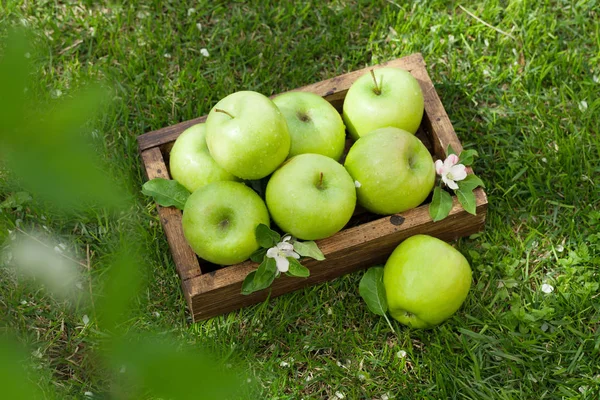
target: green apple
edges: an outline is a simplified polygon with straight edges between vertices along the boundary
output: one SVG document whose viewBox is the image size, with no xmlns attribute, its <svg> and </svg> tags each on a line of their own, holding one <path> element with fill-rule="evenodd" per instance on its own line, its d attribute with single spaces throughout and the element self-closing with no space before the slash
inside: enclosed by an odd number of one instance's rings
<svg viewBox="0 0 600 400">
<path fill-rule="evenodd" d="M 469 263 L 461 253 L 446 242 L 427 235 L 415 235 L 402 242 L 391 254 L 384 267 L 383 281 L 390 315 L 399 322 L 414 328 L 430 328 L 439 324 L 454 314 L 460 307 L 466 298 L 471 285 L 472 273 Z"/>
<path fill-rule="evenodd" d="M 184 207 L 182 221 L 184 236 L 196 254 L 202 258 L 215 264 L 228 265 L 239 263 L 249 258 L 252 253 L 259 248 L 255 235 L 255 229 L 260 224 L 270 225 L 269 215 L 264 202 L 254 191 L 240 182 L 226 181 L 218 181 L 201 187 L 190 195 Z"/>
<path fill-rule="evenodd" d="M 206 120 L 207 132 L 206 141 L 211 155 L 220 166 L 232 174 L 240 178 L 252 180 L 262 178 L 270 174 L 287 158 L 290 147 L 290 136 L 285 118 L 274 103 L 264 95 L 251 91 L 241 91 L 229 95 L 221 100 L 211 109 Z"/>
<path fill-rule="evenodd" d="M 352 84 L 347 93 L 343 105 L 343 119 L 348 130 L 355 140 L 363 135 L 376 129 L 390 126 L 402 129 L 414 134 L 420 125 L 424 110 L 424 97 L 418 81 L 406 70 L 390 67 L 386 67 L 373 70 L 368 74 L 363 75 Z"/>
<path fill-rule="evenodd" d="M 291 145 L 288 159 L 299 154 L 310 153 L 321 154 L 339 161 L 345 146 L 345 126 L 339 113 L 329 102 L 322 97 L 314 93 L 297 91 L 283 94 L 273 100 L 284 116 L 287 122 L 291 139 Z"/>
<path fill-rule="evenodd" d="M 176 140 L 170 152 L 170 157 L 169 161 L 171 177 L 177 181 L 185 187 L 191 192 L 193 192 L 200 187 L 212 182 L 227 180 L 237 180 L 237 178 L 219 166 L 210 155 L 206 142 L 206 129 L 205 124 L 200 123 L 192 126 L 184 131 Z"/>
<path fill-rule="evenodd" d="M 349 220 L 354 212 L 356 201 L 356 193 L 353 180 L 341 164 L 330 158 L 319 154 L 301 154 L 290 159 L 270 177 L 266 190 L 266 200 L 267 206 L 273 220 L 283 231 L 303 240 L 313 240 L 325 238 L 331 236 L 343 228 Z"/>
<path fill-rule="evenodd" d="M 356 182 L 358 203 L 371 212 L 386 215 L 402 212 L 415 207 L 422 203 L 432 190 L 435 183 L 435 167 L 432 157 L 422 142 L 415 136 L 401 129 L 389 127 L 376 130 L 363 136 L 354 143 L 350 149 L 345 160 L 345 166 L 349 173 Z"/>
</svg>

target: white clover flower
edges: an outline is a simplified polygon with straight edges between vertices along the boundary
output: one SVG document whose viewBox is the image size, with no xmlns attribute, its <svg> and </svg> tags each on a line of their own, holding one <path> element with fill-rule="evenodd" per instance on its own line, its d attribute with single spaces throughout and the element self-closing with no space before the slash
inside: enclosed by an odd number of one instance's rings
<svg viewBox="0 0 600 400">
<path fill-rule="evenodd" d="M 459 188 L 456 182 L 465 179 L 467 175 L 466 167 L 462 164 L 458 164 L 459 160 L 458 156 L 454 154 L 450 154 L 444 161 L 438 160 L 435 162 L 435 166 L 437 174 L 441 176 L 442 180 L 449 188 L 455 190 Z"/>
<path fill-rule="evenodd" d="M 209 57 L 209 53 L 207 49 L 205 48 L 204 48 L 200 49 L 200 51 L 201 55 L 205 57 Z"/>
<path fill-rule="evenodd" d="M 277 268 L 281 273 L 287 272 L 289 269 L 289 262 L 288 257 L 292 257 L 296 259 L 300 259 L 300 255 L 295 252 L 293 245 L 289 241 L 291 238 L 291 236 L 287 235 L 283 237 L 281 242 L 277 243 L 277 245 L 273 247 L 268 249 L 266 255 L 267 257 L 275 259 Z"/>
<path fill-rule="evenodd" d="M 554 291 L 554 287 L 552 285 L 548 284 L 544 283 L 541 288 L 542 292 L 546 293 L 547 294 L 552 293 Z"/>
</svg>

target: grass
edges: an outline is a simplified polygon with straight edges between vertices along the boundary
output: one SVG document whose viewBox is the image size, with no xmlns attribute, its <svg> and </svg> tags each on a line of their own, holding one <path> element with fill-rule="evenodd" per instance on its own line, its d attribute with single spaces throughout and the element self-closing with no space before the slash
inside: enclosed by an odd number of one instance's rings
<svg viewBox="0 0 600 400">
<path fill-rule="evenodd" d="M 98 209 L 86 210 L 75 218 L 54 212 L 35 199 L 22 208 L 2 209 L 0 241 L 8 239 L 8 229 L 35 227 L 52 232 L 86 267 L 82 270 L 94 295 L 102 286 L 112 254 L 126 237 L 139 243 L 148 287 L 134 300 L 134 311 L 125 326 L 145 332 L 165 331 L 191 345 L 208 347 L 225 360 L 250 372 L 249 398 L 433 399 L 438 398 L 491 399 L 597 399 L 600 395 L 600 311 L 598 266 L 600 262 L 600 143 L 597 118 L 600 111 L 600 18 L 595 1 L 501 1 L 467 2 L 421 1 L 408 4 L 390 1 L 274 2 L 264 0 L 251 3 L 142 1 L 123 4 L 45 1 L 37 3 L 9 1 L 0 6 L 3 33 L 8 25 L 27 25 L 35 36 L 36 95 L 50 103 L 69 96 L 83 81 L 101 79 L 113 98 L 96 123 L 97 147 L 117 185 L 130 193 L 131 207 L 122 216 Z M 474 286 L 464 306 L 450 321 L 430 331 L 411 331 L 396 324 L 395 336 L 382 318 L 370 314 L 357 292 L 361 272 L 203 322 L 191 324 L 153 203 L 138 192 L 144 180 L 134 138 L 140 134 L 205 114 L 217 100 L 236 90 L 247 89 L 270 95 L 413 52 L 422 52 L 433 80 L 463 145 L 481 154 L 474 167 L 487 184 L 490 207 L 486 231 L 455 243 L 474 267 Z M 81 319 L 94 310 L 88 303 L 70 305 L 55 300 L 31 282 L 18 282 L 9 272 L 0 273 L 0 331 L 15 333 L 33 352 L 26 365 L 40 373 L 36 383 L 48 398 L 83 398 L 86 391 L 101 399 L 109 395 L 108 378 L 95 355 L 104 334 Z M 18 183 L 7 174 L 0 175 L 1 201 L 19 190 Z M 540 291 L 544 282 L 555 287 L 550 295 Z M 188 385 L 201 398 L 200 385 Z M 201 56 L 200 49 L 207 48 L 210 57 Z"/>
</svg>

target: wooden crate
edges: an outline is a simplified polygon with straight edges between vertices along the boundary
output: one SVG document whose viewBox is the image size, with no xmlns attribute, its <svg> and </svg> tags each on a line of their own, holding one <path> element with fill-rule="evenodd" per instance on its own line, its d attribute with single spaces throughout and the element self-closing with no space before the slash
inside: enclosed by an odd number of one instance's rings
<svg viewBox="0 0 600 400">
<path fill-rule="evenodd" d="M 263 301 L 269 296 L 274 297 L 308 286 L 333 279 L 342 275 L 382 263 L 399 243 L 410 236 L 421 233 L 431 235 L 447 241 L 472 234 L 483 229 L 487 211 L 487 198 L 483 189 L 479 188 L 475 191 L 477 203 L 477 216 L 472 215 L 463 210 L 454 195 L 452 209 L 447 219 L 434 223 L 428 214 L 428 204 L 396 215 L 381 217 L 366 213 L 356 213 L 345 229 L 330 237 L 316 242 L 326 257 L 324 261 L 306 260 L 302 263 L 311 270 L 307 279 L 283 276 L 275 280 L 271 288 L 246 296 L 241 294 L 241 286 L 246 275 L 257 267 L 256 263 L 249 261 L 215 270 L 207 263 L 197 257 L 185 240 L 181 224 L 182 212 L 174 207 L 158 207 L 158 211 L 182 285 L 183 291 L 194 321 L 206 319 Z M 449 144 L 459 153 L 462 147 L 428 74 L 421 54 L 415 54 L 352 72 L 294 90 L 315 93 L 325 98 L 340 112 L 347 90 L 356 79 L 370 70 L 388 66 L 398 67 L 410 71 L 420 84 L 425 97 L 425 111 L 421 125 L 417 134 L 430 150 L 436 159 L 444 159 Z M 205 116 L 144 134 L 138 137 L 138 143 L 148 179 L 160 177 L 169 179 L 168 156 L 174 141 L 184 130 L 193 125 L 205 121 Z"/>
</svg>

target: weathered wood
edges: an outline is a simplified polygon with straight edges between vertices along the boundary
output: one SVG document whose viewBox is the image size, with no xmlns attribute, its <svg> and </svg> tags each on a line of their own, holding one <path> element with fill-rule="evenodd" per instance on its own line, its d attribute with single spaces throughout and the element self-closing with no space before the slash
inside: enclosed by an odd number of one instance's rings
<svg viewBox="0 0 600 400">
<path fill-rule="evenodd" d="M 194 320 L 200 320 L 212 317 L 263 301 L 268 297 L 274 297 L 309 286 L 332 280 L 340 276 L 384 262 L 397 245 L 405 239 L 416 234 L 427 234 L 449 241 L 478 232 L 483 228 L 487 207 L 487 199 L 482 189 L 478 189 L 476 193 L 477 205 L 477 215 L 467 214 L 454 197 L 454 204 L 449 216 L 441 222 L 434 223 L 429 216 L 427 204 L 396 215 L 405 219 L 401 225 L 392 224 L 389 216 L 352 228 L 344 230 L 329 238 L 316 242 L 326 257 L 326 261 L 303 260 L 303 265 L 310 269 L 311 274 L 307 279 L 283 277 L 276 279 L 270 288 L 247 296 L 240 295 L 242 283 L 246 275 L 257 267 L 256 263 L 246 262 L 191 279 L 185 282 L 186 290 L 192 293 L 192 311 Z"/>
<path fill-rule="evenodd" d="M 241 286 L 246 275 L 257 267 L 256 263 L 249 261 L 202 274 L 202 265 L 185 240 L 181 225 L 181 212 L 174 208 L 157 208 L 169 243 L 189 308 L 195 321 L 212 317 L 277 296 L 305 287 L 334 279 L 342 275 L 382 263 L 401 241 L 417 233 L 429 234 L 448 241 L 477 232 L 483 229 L 487 211 L 487 198 L 484 190 L 480 188 L 475 191 L 477 203 L 477 216 L 469 215 L 459 204 L 455 196 L 450 214 L 445 220 L 434 223 L 428 215 L 428 203 L 395 216 L 375 217 L 358 207 L 352 220 L 357 225 L 343 230 L 329 238 L 317 242 L 326 257 L 325 261 L 306 260 L 302 263 L 311 270 L 311 276 L 305 279 L 284 277 L 276 279 L 271 288 L 245 296 L 241 294 Z M 437 158 L 445 158 L 447 147 L 450 143 L 456 152 L 460 152 L 462 147 L 426 70 L 424 61 L 420 53 L 346 74 L 321 82 L 299 88 L 294 91 L 308 91 L 321 95 L 341 111 L 344 98 L 348 89 L 357 78 L 370 70 L 388 66 L 400 67 L 409 71 L 417 78 L 424 94 L 425 112 L 421 126 L 417 135 Z M 142 135 L 137 139 L 149 179 L 160 176 L 168 178 L 167 164 L 168 154 L 175 139 L 188 127 L 204 121 L 206 117 L 201 117 Z"/>
<path fill-rule="evenodd" d="M 429 132 L 435 133 L 432 138 L 434 153 L 438 158 L 443 159 L 447 156 L 446 151 L 450 144 L 458 155 L 462 150 L 462 146 L 455 132 L 451 122 L 448 116 L 429 76 L 426 68 L 417 68 L 411 71 L 420 84 L 424 97 L 424 103 L 425 111 L 422 123 Z"/>
<path fill-rule="evenodd" d="M 351 85 L 358 77 L 372 69 L 377 69 L 387 66 L 391 66 L 405 69 L 409 71 L 423 70 L 425 65 L 422 55 L 418 53 L 406 57 L 394 60 L 374 66 L 355 71 L 320 82 L 295 89 L 290 91 L 306 91 L 315 93 L 323 97 L 331 103 L 340 111 L 344 99 L 347 91 Z M 175 141 L 178 136 L 186 129 L 193 125 L 206 121 L 206 116 L 200 117 L 138 136 L 138 146 L 141 151 Z"/>
<path fill-rule="evenodd" d="M 173 207 L 165 207 L 157 206 L 159 217 L 169 245 L 177 271 L 182 280 L 184 280 L 198 276 L 201 274 L 198 258 L 184 239 L 181 221 L 182 215 L 181 211 Z M 170 179 L 168 171 L 159 147 L 142 151 L 142 158 L 145 166 L 148 179 L 161 178 Z"/>
</svg>

